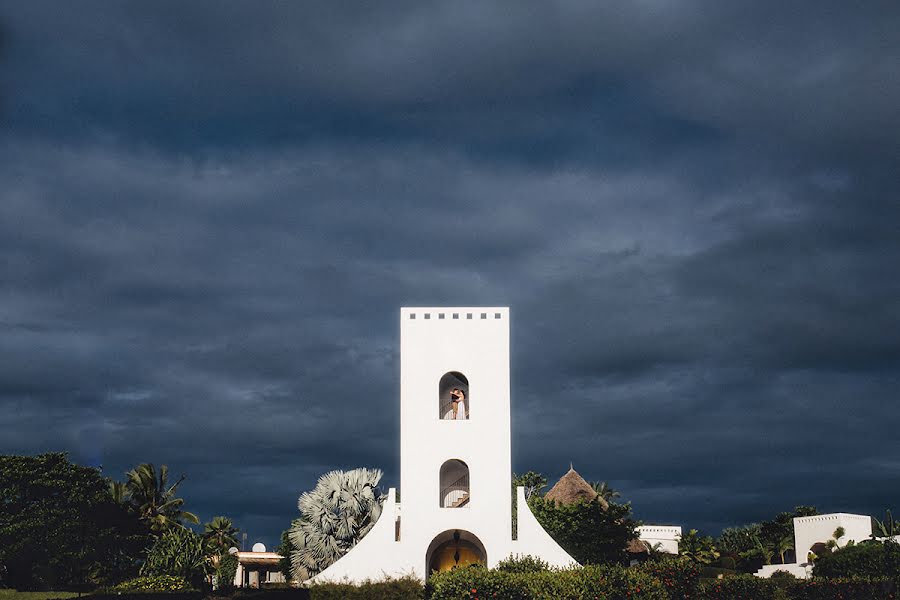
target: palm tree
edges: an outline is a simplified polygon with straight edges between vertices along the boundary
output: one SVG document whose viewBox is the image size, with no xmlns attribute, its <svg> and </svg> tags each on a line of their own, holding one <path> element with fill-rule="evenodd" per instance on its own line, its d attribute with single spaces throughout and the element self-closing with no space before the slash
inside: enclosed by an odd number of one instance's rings
<svg viewBox="0 0 900 600">
<path fill-rule="evenodd" d="M 239 530 L 235 528 L 231 519 L 223 516 L 216 516 L 209 522 L 204 525 L 204 530 L 203 537 L 210 549 L 217 556 L 226 552 L 229 548 L 238 546 L 237 537 Z"/>
<path fill-rule="evenodd" d="M 125 483 L 114 481 L 110 481 L 109 488 L 110 494 L 113 500 L 117 504 L 122 505 L 128 503 L 128 497 Z"/>
<path fill-rule="evenodd" d="M 152 532 L 162 532 L 173 526 L 182 526 L 183 522 L 200 523 L 197 515 L 181 510 L 184 500 L 175 496 L 178 487 L 185 478 L 184 474 L 171 486 L 168 482 L 168 465 L 161 465 L 158 474 L 153 464 L 144 462 L 127 473 L 126 489 L 131 503 L 141 519 L 148 523 Z"/>
<path fill-rule="evenodd" d="M 708 565 L 720 557 L 720 554 L 716 548 L 713 539 L 709 536 L 700 536 L 699 532 L 695 529 L 691 529 L 680 537 L 678 542 L 679 554 L 696 563 Z"/>
<path fill-rule="evenodd" d="M 608 485 L 606 481 L 591 482 L 591 486 L 600 497 L 608 501 L 614 498 L 620 497 L 621 494 L 616 490 Z"/>
<path fill-rule="evenodd" d="M 775 549 L 772 545 L 763 543 L 758 535 L 752 535 L 752 547 L 744 552 L 740 552 L 739 555 L 742 559 L 753 559 L 757 557 L 761 559 L 764 565 L 770 565 L 772 557 L 776 553 Z"/>
<path fill-rule="evenodd" d="M 774 550 L 778 554 L 780 558 L 781 564 L 785 564 L 785 553 L 789 550 L 794 549 L 794 542 L 793 535 L 787 535 L 780 540 L 775 546 Z"/>
<path fill-rule="evenodd" d="M 305 581 L 323 570 L 349 551 L 374 525 L 381 513 L 384 496 L 377 486 L 383 474 L 379 469 L 358 468 L 347 472 L 336 470 L 321 476 L 313 490 L 300 496 L 298 503 L 301 516 L 292 523 L 289 538 L 294 549 L 291 555 L 291 564 L 294 577 L 297 581 Z"/>
</svg>

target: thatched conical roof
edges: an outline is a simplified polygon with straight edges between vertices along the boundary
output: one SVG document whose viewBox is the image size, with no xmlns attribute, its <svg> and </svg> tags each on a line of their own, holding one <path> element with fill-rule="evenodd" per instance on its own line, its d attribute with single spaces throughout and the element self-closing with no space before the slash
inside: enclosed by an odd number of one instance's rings
<svg viewBox="0 0 900 600">
<path fill-rule="evenodd" d="M 581 477 L 570 464 L 570 469 L 551 489 L 545 496 L 546 499 L 552 500 L 561 504 L 571 504 L 580 500 L 589 501 L 597 499 L 604 509 L 608 509 L 608 502 L 597 494 L 597 493 L 584 478 Z"/>
<path fill-rule="evenodd" d="M 627 552 L 630 554 L 650 554 L 650 548 L 649 544 L 645 541 L 636 538 L 629 541 L 627 545 Z"/>
</svg>

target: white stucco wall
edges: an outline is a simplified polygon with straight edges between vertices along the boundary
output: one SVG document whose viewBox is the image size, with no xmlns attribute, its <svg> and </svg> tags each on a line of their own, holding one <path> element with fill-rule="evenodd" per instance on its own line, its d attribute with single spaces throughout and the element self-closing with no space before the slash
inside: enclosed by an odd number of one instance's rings
<svg viewBox="0 0 900 600">
<path fill-rule="evenodd" d="M 424 579 L 427 574 L 426 553 L 433 539 L 447 530 L 463 530 L 475 536 L 485 548 L 489 568 L 513 554 L 532 554 L 560 567 L 574 562 L 537 524 L 526 505 L 519 505 L 519 541 L 512 541 L 510 492 L 511 486 L 509 346 L 509 309 L 505 307 L 441 307 L 437 308 L 403 308 L 400 312 L 401 367 L 400 406 L 402 506 L 387 505 L 375 528 L 349 553 L 313 581 L 361 580 L 412 573 Z M 468 464 L 471 496 L 469 503 L 459 508 L 440 507 L 440 468 L 448 459 L 458 459 Z M 443 375 L 453 371 L 464 374 L 469 384 L 467 420 L 441 420 L 437 387 Z M 400 516 L 400 541 L 395 541 L 395 517 Z"/>
<path fill-rule="evenodd" d="M 844 546 L 850 540 L 859 542 L 869 538 L 872 532 L 870 516 L 844 513 L 834 513 L 830 514 L 793 518 L 796 557 L 798 563 L 805 563 L 808 553 L 815 543 L 826 543 L 832 538 L 833 534 L 838 527 L 844 527 L 845 535 L 838 540 L 838 546 Z"/>
<path fill-rule="evenodd" d="M 798 517 L 793 519 L 794 534 L 794 545 L 797 562 L 781 565 L 766 565 L 755 574 L 760 577 L 770 577 L 775 571 L 782 570 L 788 571 L 798 577 L 809 577 L 813 567 L 807 563 L 807 557 L 813 546 L 818 543 L 827 544 L 838 527 L 843 527 L 845 531 L 844 536 L 837 540 L 838 545 L 843 547 L 851 540 L 857 543 L 870 538 L 872 532 L 870 516 L 845 513 L 832 513 L 828 514 L 805 517 Z"/>
<path fill-rule="evenodd" d="M 637 527 L 637 531 L 639 535 L 639 539 L 647 543 L 652 547 L 660 543 L 659 550 L 671 554 L 678 554 L 678 541 L 682 534 L 682 528 L 679 526 L 668 526 L 649 525 Z"/>
</svg>

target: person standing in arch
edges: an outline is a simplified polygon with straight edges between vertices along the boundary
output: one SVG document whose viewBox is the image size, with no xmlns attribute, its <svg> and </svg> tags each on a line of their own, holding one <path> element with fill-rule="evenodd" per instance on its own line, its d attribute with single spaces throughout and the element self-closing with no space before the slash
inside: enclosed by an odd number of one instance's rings
<svg viewBox="0 0 900 600">
<path fill-rule="evenodd" d="M 465 403 L 465 394 L 460 388 L 453 388 L 451 391 L 452 419 L 459 420 L 463 420 L 467 419 Z"/>
</svg>

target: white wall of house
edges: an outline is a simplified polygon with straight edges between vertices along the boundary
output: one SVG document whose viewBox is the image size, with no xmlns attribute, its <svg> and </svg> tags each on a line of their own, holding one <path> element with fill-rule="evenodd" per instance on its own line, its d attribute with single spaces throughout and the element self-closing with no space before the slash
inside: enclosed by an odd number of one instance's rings
<svg viewBox="0 0 900 600">
<path fill-rule="evenodd" d="M 537 524 L 526 505 L 517 507 L 521 517 L 517 542 L 512 541 L 510 491 L 511 481 L 509 347 L 510 313 L 507 307 L 441 307 L 400 309 L 401 369 L 400 425 L 402 506 L 397 506 L 390 497 L 376 527 L 352 550 L 313 581 L 359 580 L 411 573 L 426 578 L 429 545 L 443 533 L 457 529 L 477 539 L 485 549 L 488 567 L 513 554 L 532 554 L 558 567 L 575 563 Z M 441 419 L 439 381 L 448 372 L 461 372 L 468 381 L 468 420 Z M 469 471 L 469 502 L 457 508 L 441 507 L 441 466 L 451 458 L 465 462 Z M 379 406 L 384 410 L 387 399 L 378 399 Z M 396 519 L 399 518 L 399 540 L 396 535 Z"/>
<path fill-rule="evenodd" d="M 833 539 L 833 535 L 838 527 L 843 527 L 845 531 L 844 535 L 836 541 L 841 548 L 851 541 L 857 543 L 870 538 L 872 531 L 870 516 L 845 513 L 833 513 L 828 514 L 805 517 L 798 517 L 793 519 L 794 534 L 794 545 L 797 562 L 781 565 L 765 565 L 755 574 L 760 577 L 769 577 L 776 571 L 787 571 L 801 578 L 809 577 L 812 571 L 812 565 L 807 562 L 808 554 L 816 544 L 827 544 L 829 540 Z"/>
<path fill-rule="evenodd" d="M 808 553 L 816 543 L 826 543 L 832 538 L 835 531 L 838 527 L 844 527 L 845 535 L 837 541 L 839 546 L 844 546 L 849 541 L 859 542 L 869 538 L 872 532 L 870 516 L 842 513 L 830 514 L 805 517 L 798 517 L 793 519 L 796 556 L 798 564 L 806 562 Z"/>
<path fill-rule="evenodd" d="M 678 541 L 682 534 L 682 528 L 679 526 L 665 526 L 649 525 L 636 528 L 640 539 L 654 548 L 658 543 L 660 551 L 672 554 L 678 554 Z"/>
</svg>

